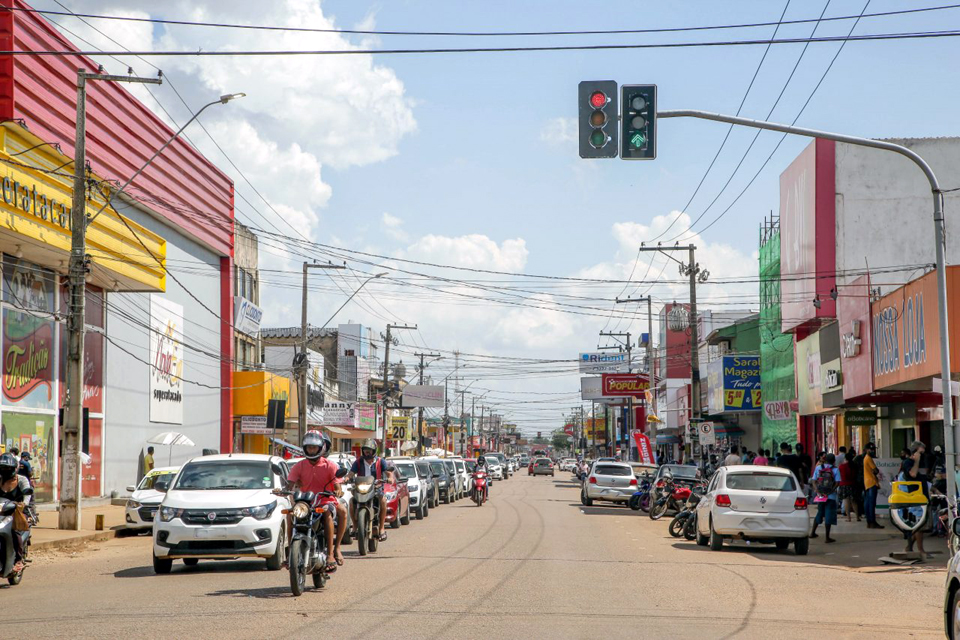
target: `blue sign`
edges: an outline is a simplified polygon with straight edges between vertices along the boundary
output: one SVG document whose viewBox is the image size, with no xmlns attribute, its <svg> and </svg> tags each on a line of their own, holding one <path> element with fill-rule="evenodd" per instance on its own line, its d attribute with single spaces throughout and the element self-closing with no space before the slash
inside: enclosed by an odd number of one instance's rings
<svg viewBox="0 0 960 640">
<path fill-rule="evenodd" d="M 762 408 L 760 372 L 760 357 L 756 356 L 725 355 L 708 364 L 708 405 L 710 414 L 733 412 L 759 412 Z"/>
</svg>

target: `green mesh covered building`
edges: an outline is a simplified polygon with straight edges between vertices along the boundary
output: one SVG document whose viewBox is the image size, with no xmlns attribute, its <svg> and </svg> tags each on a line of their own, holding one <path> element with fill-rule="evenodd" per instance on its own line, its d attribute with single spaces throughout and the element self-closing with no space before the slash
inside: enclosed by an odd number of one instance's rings
<svg viewBox="0 0 960 640">
<path fill-rule="evenodd" d="M 764 406 L 761 429 L 762 446 L 774 452 L 781 442 L 796 443 L 797 433 L 795 413 L 787 408 L 796 399 L 795 386 L 794 339 L 792 334 L 781 333 L 781 275 L 779 218 L 772 216 L 764 221 L 760 231 L 759 266 L 760 270 L 760 336 L 761 392 Z"/>
</svg>

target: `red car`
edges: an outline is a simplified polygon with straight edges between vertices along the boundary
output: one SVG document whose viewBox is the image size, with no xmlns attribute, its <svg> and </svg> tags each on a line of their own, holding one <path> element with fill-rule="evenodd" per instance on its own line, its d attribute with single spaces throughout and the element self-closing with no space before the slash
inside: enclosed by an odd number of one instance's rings
<svg viewBox="0 0 960 640">
<path fill-rule="evenodd" d="M 398 484 L 385 482 L 383 488 L 387 506 L 387 511 L 386 522 L 390 527 L 396 529 L 401 525 L 407 525 L 410 521 L 410 499 L 408 487 L 405 481 Z"/>
</svg>

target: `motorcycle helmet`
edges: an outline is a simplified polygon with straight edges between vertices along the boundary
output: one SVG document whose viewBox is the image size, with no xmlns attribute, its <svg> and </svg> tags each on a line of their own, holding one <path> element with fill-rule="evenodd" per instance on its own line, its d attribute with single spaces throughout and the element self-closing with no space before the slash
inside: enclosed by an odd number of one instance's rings
<svg viewBox="0 0 960 640">
<path fill-rule="evenodd" d="M 327 455 L 331 447 L 332 443 L 328 435 L 312 429 L 305 434 L 301 444 L 304 452 L 304 457 L 309 460 L 316 460 Z M 317 453 L 311 454 L 307 452 L 307 447 L 314 446 L 318 448 Z"/>
<path fill-rule="evenodd" d="M 366 459 L 372 459 L 376 455 L 378 448 L 375 440 L 368 437 L 361 445 L 361 454 L 368 449 L 374 451 L 370 456 L 364 455 L 362 456 Z"/>
<path fill-rule="evenodd" d="M 5 481 L 10 479 L 15 476 L 19 467 L 19 464 L 15 456 L 11 453 L 5 453 L 0 456 L 0 479 Z"/>
<path fill-rule="evenodd" d="M 26 452 L 23 452 L 21 456 L 21 460 L 27 461 L 31 460 L 31 455 L 29 452 L 25 451 Z"/>
</svg>

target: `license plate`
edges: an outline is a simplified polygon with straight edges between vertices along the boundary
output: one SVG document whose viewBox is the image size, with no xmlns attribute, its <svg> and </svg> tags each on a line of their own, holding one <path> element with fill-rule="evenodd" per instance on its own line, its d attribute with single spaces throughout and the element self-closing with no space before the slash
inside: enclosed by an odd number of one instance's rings
<svg viewBox="0 0 960 640">
<path fill-rule="evenodd" d="M 195 537 L 201 539 L 213 539 L 225 537 L 227 532 L 225 530 L 217 529 L 210 529 L 200 528 L 195 530 Z"/>
</svg>

